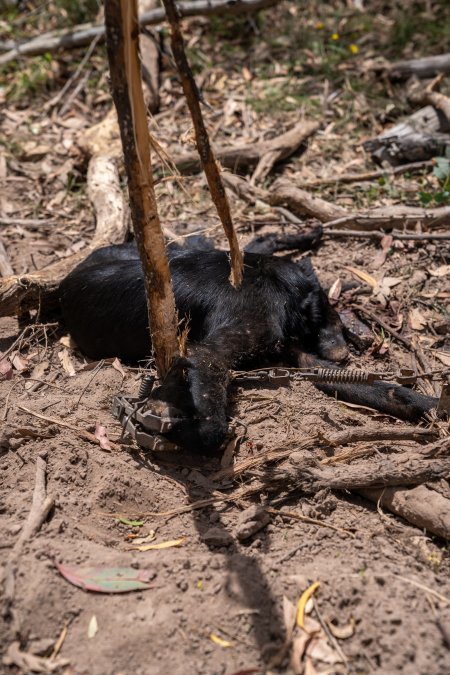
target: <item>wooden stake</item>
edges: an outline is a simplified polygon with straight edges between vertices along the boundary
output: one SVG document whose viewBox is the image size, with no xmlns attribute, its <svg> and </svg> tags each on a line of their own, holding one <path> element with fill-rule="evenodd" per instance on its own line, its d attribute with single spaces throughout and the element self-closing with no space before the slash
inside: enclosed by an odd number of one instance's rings
<svg viewBox="0 0 450 675">
<path fill-rule="evenodd" d="M 165 244 L 158 214 L 153 182 L 150 153 L 149 134 L 141 81 L 141 71 L 138 50 L 139 30 L 137 0 L 106 0 L 105 5 L 105 20 L 107 49 L 111 78 L 112 93 L 118 117 L 128 181 L 131 214 L 134 231 L 144 271 L 151 336 L 159 376 L 164 377 L 172 361 L 179 353 L 177 334 L 177 317 L 168 262 L 165 252 Z"/>
<path fill-rule="evenodd" d="M 229 242 L 231 258 L 231 282 L 236 288 L 241 284 L 243 276 L 243 258 L 239 248 L 236 234 L 233 227 L 231 212 L 225 190 L 204 123 L 200 107 L 198 90 L 184 50 L 184 43 L 180 28 L 178 12 L 173 0 L 163 0 L 163 2 L 171 29 L 171 47 L 177 66 L 183 89 L 191 115 L 194 127 L 197 147 L 201 161 L 207 180 L 211 195 Z"/>
</svg>

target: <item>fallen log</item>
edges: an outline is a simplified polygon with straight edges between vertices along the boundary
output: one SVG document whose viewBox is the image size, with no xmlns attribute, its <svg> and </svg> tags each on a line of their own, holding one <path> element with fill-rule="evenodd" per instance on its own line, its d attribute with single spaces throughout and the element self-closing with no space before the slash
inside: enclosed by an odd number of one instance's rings
<svg viewBox="0 0 450 675">
<path fill-rule="evenodd" d="M 316 121 L 301 121 L 291 129 L 281 135 L 268 140 L 254 143 L 247 143 L 234 146 L 215 146 L 214 150 L 216 157 L 225 168 L 236 171 L 255 167 L 254 180 L 261 180 L 266 177 L 276 162 L 283 160 L 295 153 L 309 137 L 317 131 L 320 126 Z M 188 152 L 174 160 L 178 170 L 183 174 L 197 173 L 202 169 L 197 152 Z"/>
<path fill-rule="evenodd" d="M 445 149 L 450 146 L 450 124 L 445 114 L 440 110 L 428 105 L 412 114 L 400 123 L 384 132 L 376 138 L 368 140 L 363 144 L 364 150 L 370 154 L 373 161 L 380 165 L 385 161 L 394 166 L 425 161 L 445 153 Z"/>
<path fill-rule="evenodd" d="M 7 316 L 38 308 L 42 312 L 52 309 L 58 304 L 58 287 L 63 278 L 94 249 L 111 244 L 123 243 L 128 230 L 128 211 L 125 206 L 117 169 L 112 158 L 95 156 L 90 161 L 88 172 L 88 191 L 96 216 L 96 228 L 94 237 L 88 247 L 67 258 L 60 260 L 40 271 L 27 274 L 10 276 L 0 280 L 0 316 Z"/>
<path fill-rule="evenodd" d="M 52 53 L 58 50 L 76 48 L 90 43 L 98 35 L 103 41 L 105 34 L 105 29 L 104 25 L 89 23 L 76 26 L 68 30 L 50 32 L 39 36 L 23 44 L 17 44 L 11 49 L 0 56 L 0 65 L 4 65 L 20 57 L 40 55 L 48 52 Z M 198 0 L 190 2 L 179 2 L 177 5 L 180 17 L 221 15 L 226 14 L 230 15 L 244 13 L 250 13 L 270 7 L 277 4 L 277 0 Z M 154 25 L 159 24 L 165 20 L 165 12 L 163 8 L 158 8 L 142 14 L 139 18 L 139 26 Z"/>
<path fill-rule="evenodd" d="M 424 485 L 419 485 L 413 488 L 403 488 L 393 487 L 382 489 L 366 489 L 358 490 L 358 494 L 371 501 L 379 504 L 381 508 L 386 508 L 422 530 L 424 529 L 435 535 L 450 540 L 450 501 L 438 492 Z"/>
<path fill-rule="evenodd" d="M 450 73 L 450 53 L 446 54 L 438 55 L 408 60 L 401 60 L 387 65 L 383 67 L 375 66 L 376 70 L 384 70 L 392 80 L 405 80 L 415 75 L 418 79 L 425 79 L 434 77 L 440 73 Z"/>
</svg>

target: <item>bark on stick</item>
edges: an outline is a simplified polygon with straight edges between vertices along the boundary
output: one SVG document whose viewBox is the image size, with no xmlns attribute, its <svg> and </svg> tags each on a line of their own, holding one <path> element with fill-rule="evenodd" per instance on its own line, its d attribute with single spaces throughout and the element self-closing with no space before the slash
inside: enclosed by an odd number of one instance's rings
<svg viewBox="0 0 450 675">
<path fill-rule="evenodd" d="M 165 252 L 165 245 L 159 219 L 154 191 L 147 120 L 141 81 L 141 71 L 138 50 L 139 30 L 137 0 L 106 0 L 105 5 L 105 18 L 107 49 L 111 78 L 112 93 L 118 116 L 127 174 L 132 222 L 144 272 L 149 314 L 149 322 L 157 369 L 160 377 L 165 375 L 172 361 L 179 352 L 177 334 L 177 317 L 168 262 Z"/>
<path fill-rule="evenodd" d="M 211 195 L 229 242 L 231 259 L 231 282 L 236 287 L 240 286 L 243 276 L 243 259 L 233 226 L 230 208 L 225 190 L 209 139 L 200 108 L 199 95 L 197 87 L 184 50 L 184 43 L 180 28 L 178 12 L 173 0 L 163 0 L 163 2 L 171 29 L 171 44 L 173 53 L 194 126 L 197 147 L 203 168 L 205 172 Z"/>
</svg>

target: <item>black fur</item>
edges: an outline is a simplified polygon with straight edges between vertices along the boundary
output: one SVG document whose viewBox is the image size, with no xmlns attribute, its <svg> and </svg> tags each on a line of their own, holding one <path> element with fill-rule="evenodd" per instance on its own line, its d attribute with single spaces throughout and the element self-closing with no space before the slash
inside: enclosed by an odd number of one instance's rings
<svg viewBox="0 0 450 675">
<path fill-rule="evenodd" d="M 188 248 L 171 246 L 168 251 L 179 318 L 187 322 L 189 329 L 188 357 L 177 359 L 162 385 L 154 392 L 154 396 L 175 406 L 183 419 L 167 436 L 171 440 L 190 449 L 205 452 L 216 449 L 225 437 L 227 429 L 226 415 L 228 374 L 230 368 L 260 365 L 274 359 L 293 365 L 288 356 L 298 352 L 312 352 L 320 357 L 334 362 L 343 360 L 347 354 L 341 321 L 320 286 L 309 259 L 294 263 L 282 258 L 246 251 L 244 258 L 244 278 L 241 288 L 236 290 L 229 283 L 230 268 L 228 254 L 214 249 L 204 240 L 196 240 Z M 150 356 L 150 343 L 142 268 L 135 243 L 96 250 L 62 282 L 60 288 L 61 306 L 67 327 L 82 352 L 95 359 L 117 356 L 126 362 L 145 360 Z M 278 239 L 272 243 L 272 250 L 281 248 Z"/>
</svg>

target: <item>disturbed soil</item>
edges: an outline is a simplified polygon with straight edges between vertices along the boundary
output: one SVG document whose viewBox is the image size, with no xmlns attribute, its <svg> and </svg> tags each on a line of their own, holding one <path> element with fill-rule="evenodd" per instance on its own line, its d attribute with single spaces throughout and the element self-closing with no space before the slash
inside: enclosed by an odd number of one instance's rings
<svg viewBox="0 0 450 675">
<path fill-rule="evenodd" d="M 217 471 L 273 448 L 295 449 L 305 437 L 358 427 L 397 426 L 399 422 L 375 412 L 338 403 L 301 380 L 282 386 L 231 384 L 230 422 L 234 435 L 224 452 L 208 458 L 177 453 L 155 455 L 121 439 L 121 428 L 110 409 L 117 393 L 137 394 L 142 372 L 114 360 L 89 364 L 58 323 L 19 323 L 15 317 L 0 318 L 0 351 L 4 354 L 0 395 L 0 562 L 6 564 L 31 509 L 38 456 L 47 458 L 47 493 L 56 504 L 37 534 L 24 543 L 16 567 L 12 604 L 0 619 L 0 641 L 5 673 L 30 672 L 34 667 L 11 656 L 15 640 L 25 654 L 42 656 L 38 671 L 80 675 L 225 674 L 252 673 L 394 673 L 440 675 L 450 670 L 450 590 L 448 544 L 353 493 L 323 490 L 315 495 L 266 489 L 246 499 L 238 491 L 259 477 L 245 474 L 236 481 L 213 478 Z M 319 17 L 313 5 L 300 18 L 300 3 L 285 2 L 265 13 L 257 24 L 195 20 L 185 22 L 190 54 L 210 108 L 204 113 L 213 139 L 222 143 L 252 142 L 281 133 L 303 117 L 324 122 L 305 150 L 275 169 L 267 183 L 282 174 L 302 186 L 312 180 L 374 169 L 360 144 L 409 110 L 402 87 L 381 82 L 364 66 L 384 44 L 393 48 L 385 32 L 405 17 L 377 14 L 372 20 L 336 1 Z M 0 164 L 1 239 L 15 275 L 40 269 L 87 247 L 96 226 L 85 189 L 87 160 L 78 142 L 86 129 L 103 119 L 111 106 L 103 47 L 98 47 L 89 64 L 90 77 L 62 116 L 60 103 L 45 107 L 73 73 L 84 51 L 62 54 L 47 63 L 45 86 L 26 89 L 15 68 L 7 71 L 2 122 L 4 141 Z M 324 287 L 356 280 L 349 267 L 373 276 L 381 285 L 376 292 L 356 275 L 360 285 L 335 297 L 340 312 L 358 301 L 413 344 L 411 351 L 373 323 L 373 346 L 362 352 L 352 348 L 352 365 L 378 370 L 419 369 L 417 354 L 433 371 L 450 367 L 448 278 L 450 250 L 444 241 L 391 241 L 386 249 L 377 240 L 325 238 L 310 257 Z M 159 166 L 158 200 L 162 222 L 177 236 L 201 232 L 226 248 L 201 175 L 169 180 Z M 387 176 L 385 180 L 322 187 L 319 195 L 351 210 L 394 203 L 417 204 L 421 192 L 430 203 L 442 190 L 437 177 L 425 169 L 420 175 Z M 191 127 L 173 67 L 166 54 L 162 64 L 161 111 L 152 118 L 151 130 L 170 155 L 180 154 Z M 57 566 L 124 568 L 148 572 L 149 589 L 122 594 L 90 593 L 68 583 Z M 279 212 L 259 203 L 252 207 L 230 195 L 236 227 L 243 246 L 256 234 L 297 231 Z M 248 509 L 257 505 L 268 507 L 269 523 L 244 540 L 241 535 Z M 395 443 L 374 442 L 372 455 L 356 460 L 368 466 L 395 451 Z M 309 588 L 304 629 L 293 627 L 293 610 Z M 136 538 L 167 547 L 136 551 Z M 411 56 L 408 45 L 401 42 L 391 56 Z M 346 39 L 340 57 L 327 45 Z M 113 449 L 94 435 L 103 426 Z M 322 47 L 301 49 L 314 34 Z M 433 488 L 448 495 L 448 482 L 443 480 Z M 327 456 L 318 441 L 315 458 Z M 435 52 L 439 53 L 439 36 L 432 36 Z M 417 448 L 416 442 L 402 442 L 402 448 Z M 430 383 L 418 383 L 429 394 Z"/>
</svg>

